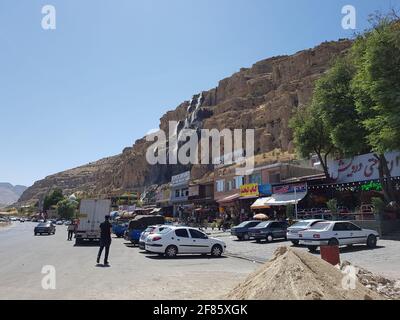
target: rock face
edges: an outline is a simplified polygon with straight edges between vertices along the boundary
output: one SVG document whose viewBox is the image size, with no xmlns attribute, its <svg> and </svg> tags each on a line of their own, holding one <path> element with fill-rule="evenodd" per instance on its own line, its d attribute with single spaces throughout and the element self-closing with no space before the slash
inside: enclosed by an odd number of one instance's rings
<svg viewBox="0 0 400 320">
<path fill-rule="evenodd" d="M 173 130 L 176 137 L 180 136 L 185 128 L 189 129 L 255 129 L 255 153 L 262 153 L 277 149 L 293 152 L 292 134 L 288 126 L 289 120 L 294 109 L 307 103 L 311 97 L 314 83 L 329 67 L 332 59 L 346 51 L 351 46 L 351 41 L 343 40 L 336 42 L 326 42 L 313 49 L 303 51 L 291 56 L 281 56 L 259 61 L 250 68 L 244 68 L 230 77 L 220 81 L 216 88 L 195 95 L 191 101 L 187 101 L 178 106 L 175 110 L 167 112 L 160 120 L 160 128 L 168 132 L 169 121 L 177 121 L 179 125 Z M 51 188 L 60 187 L 69 192 L 83 191 L 94 195 L 107 193 L 113 190 L 141 189 L 146 185 L 158 184 L 169 181 L 172 175 L 188 170 L 192 170 L 192 178 L 198 178 L 210 170 L 210 166 L 149 165 L 145 157 L 147 149 L 152 143 L 143 138 L 135 142 L 133 146 L 125 149 L 120 155 L 47 177 L 43 180 L 37 182 L 23 194 L 20 201 L 24 202 L 36 200 Z"/>
<path fill-rule="evenodd" d="M 20 185 L 13 186 L 12 184 L 8 183 L 0 182 L 0 208 L 2 208 L 12 204 L 18 201 L 18 200 L 22 194 L 27 188 L 27 187 Z"/>
</svg>

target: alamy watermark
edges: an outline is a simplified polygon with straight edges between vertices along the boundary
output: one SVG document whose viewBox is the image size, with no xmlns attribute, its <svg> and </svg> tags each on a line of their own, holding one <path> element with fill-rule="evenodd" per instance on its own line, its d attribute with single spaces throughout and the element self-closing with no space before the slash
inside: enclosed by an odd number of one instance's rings
<svg viewBox="0 0 400 320">
<path fill-rule="evenodd" d="M 55 30 L 56 28 L 56 8 L 52 5 L 46 5 L 42 7 L 41 12 L 44 16 L 42 18 L 41 23 L 41 27 L 45 30 Z"/>
<path fill-rule="evenodd" d="M 255 129 L 249 129 L 245 130 L 239 129 L 224 129 L 220 131 L 217 129 L 205 129 L 197 130 L 185 128 L 179 131 L 177 130 L 179 123 L 176 121 L 169 121 L 169 133 L 168 135 L 162 130 L 150 133 L 146 137 L 146 141 L 154 143 L 147 149 L 146 156 L 148 163 L 152 165 L 159 164 L 183 164 L 181 165 L 196 164 L 206 165 L 210 164 L 219 165 L 243 164 L 244 165 L 236 168 L 236 175 L 251 174 L 254 168 L 254 145 Z M 243 150 L 243 131 L 245 131 L 245 154 L 239 154 L 236 150 Z M 223 147 L 223 155 L 221 152 L 221 144 Z"/>
<path fill-rule="evenodd" d="M 342 9 L 342 13 L 344 16 L 342 19 L 342 28 L 346 30 L 355 30 L 356 28 L 356 24 L 357 20 L 356 15 L 356 8 L 352 5 L 344 5 Z"/>
<path fill-rule="evenodd" d="M 344 277 L 342 279 L 342 288 L 345 290 L 354 290 L 356 289 L 357 279 L 358 268 L 354 267 L 355 266 L 347 265 L 342 271 L 342 272 L 344 275 Z"/>
<path fill-rule="evenodd" d="M 54 266 L 50 265 L 46 265 L 42 267 L 41 273 L 46 275 L 42 278 L 41 285 L 43 290 L 55 290 L 56 288 L 56 270 Z"/>
</svg>

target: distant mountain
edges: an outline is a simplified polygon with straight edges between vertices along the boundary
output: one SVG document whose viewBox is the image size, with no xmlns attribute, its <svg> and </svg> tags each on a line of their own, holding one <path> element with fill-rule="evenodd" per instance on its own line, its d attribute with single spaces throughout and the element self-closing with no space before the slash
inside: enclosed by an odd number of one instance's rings
<svg viewBox="0 0 400 320">
<path fill-rule="evenodd" d="M 20 197 L 27 188 L 26 186 L 19 185 L 13 186 L 12 184 L 8 183 L 0 182 L 0 208 L 5 207 L 14 203 L 18 201 Z"/>
</svg>

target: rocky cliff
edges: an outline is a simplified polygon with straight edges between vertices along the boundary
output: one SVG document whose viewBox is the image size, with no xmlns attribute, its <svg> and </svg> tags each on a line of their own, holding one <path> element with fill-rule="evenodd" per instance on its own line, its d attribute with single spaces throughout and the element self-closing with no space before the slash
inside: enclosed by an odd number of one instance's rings
<svg viewBox="0 0 400 320">
<path fill-rule="evenodd" d="M 346 40 L 336 42 L 326 42 L 312 49 L 302 51 L 290 56 L 281 56 L 267 59 L 256 63 L 250 68 L 244 68 L 230 77 L 220 81 L 216 88 L 196 94 L 191 101 L 185 101 L 174 110 L 166 113 L 160 120 L 160 128 L 168 132 L 168 121 L 178 121 L 174 135 L 179 136 L 184 128 L 198 129 L 202 128 L 211 129 L 255 129 L 255 153 L 262 153 L 277 149 L 284 151 L 293 152 L 292 134 L 287 124 L 294 109 L 307 103 L 311 97 L 314 83 L 328 68 L 333 58 L 347 50 L 352 43 Z M 187 170 L 192 170 L 192 176 L 197 179 L 211 168 L 204 166 L 184 167 L 180 165 L 149 165 L 145 159 L 146 150 L 151 144 L 143 138 L 135 142 L 133 146 L 127 148 L 119 155 L 47 177 L 43 180 L 37 182 L 22 195 L 20 202 L 29 202 L 39 199 L 52 188 L 60 187 L 68 193 L 80 191 L 93 195 L 104 194 L 117 190 L 140 189 L 144 186 L 168 181 L 172 175 Z"/>
</svg>

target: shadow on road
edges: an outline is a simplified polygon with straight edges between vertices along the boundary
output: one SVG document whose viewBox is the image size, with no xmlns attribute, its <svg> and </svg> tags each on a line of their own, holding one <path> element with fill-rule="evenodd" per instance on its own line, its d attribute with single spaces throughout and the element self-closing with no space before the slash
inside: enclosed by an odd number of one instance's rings
<svg viewBox="0 0 400 320">
<path fill-rule="evenodd" d="M 366 245 L 356 245 L 352 246 L 346 246 L 340 247 L 340 254 L 349 253 L 359 252 L 364 251 L 372 251 L 376 250 L 383 249 L 386 247 L 384 246 L 378 246 L 372 249 L 367 247 Z M 314 252 L 308 252 L 316 255 L 320 255 L 320 250 L 318 250 Z M 291 247 L 298 248 L 308 248 L 305 246 L 293 246 Z"/>
<path fill-rule="evenodd" d="M 229 258 L 225 256 L 217 257 L 212 257 L 209 255 L 205 256 L 201 255 L 179 255 L 173 258 L 168 258 L 162 255 L 157 255 L 159 254 L 153 255 L 149 255 L 149 253 L 145 252 L 148 255 L 145 257 L 150 259 L 157 260 L 208 260 L 221 259 L 225 259 Z"/>
<path fill-rule="evenodd" d="M 74 247 L 99 247 L 99 242 L 93 241 L 83 241 L 85 242 L 76 243 L 75 242 Z"/>
<path fill-rule="evenodd" d="M 251 243 L 260 244 L 268 244 L 279 243 L 283 243 L 288 242 L 287 240 L 283 239 L 276 239 L 270 242 L 268 242 L 265 240 L 259 241 L 261 242 L 254 241 Z"/>
<path fill-rule="evenodd" d="M 94 267 L 101 268 L 109 268 L 112 266 L 110 265 L 100 264 L 96 264 L 96 266 Z"/>
</svg>

